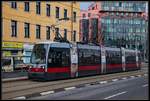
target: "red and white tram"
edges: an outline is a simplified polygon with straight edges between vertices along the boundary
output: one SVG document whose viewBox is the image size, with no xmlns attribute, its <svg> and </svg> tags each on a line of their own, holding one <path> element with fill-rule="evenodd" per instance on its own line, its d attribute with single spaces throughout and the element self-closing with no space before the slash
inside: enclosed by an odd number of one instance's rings
<svg viewBox="0 0 150 101">
<path fill-rule="evenodd" d="M 121 72 L 140 69 L 141 60 L 140 56 L 140 52 L 136 50 L 132 50 L 121 48 L 100 47 L 100 46 L 92 44 L 73 43 L 57 42 L 42 42 L 35 45 L 32 52 L 31 59 L 32 66 L 30 68 L 28 74 L 28 78 L 31 79 L 53 80 L 58 79 L 62 79 L 79 77 L 93 75 L 104 74 L 108 73 Z"/>
</svg>

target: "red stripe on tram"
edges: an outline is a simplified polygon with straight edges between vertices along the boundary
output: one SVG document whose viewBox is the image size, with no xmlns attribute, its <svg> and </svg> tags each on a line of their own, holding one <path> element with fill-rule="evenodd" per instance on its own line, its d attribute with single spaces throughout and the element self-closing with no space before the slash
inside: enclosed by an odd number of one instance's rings
<svg viewBox="0 0 150 101">
<path fill-rule="evenodd" d="M 79 71 L 86 70 L 98 70 L 100 67 L 100 63 L 99 65 L 89 66 L 79 66 L 78 69 Z"/>
<path fill-rule="evenodd" d="M 70 72 L 70 67 L 48 67 L 47 72 L 50 73 L 57 73 L 68 72 L 66 73 Z"/>
<path fill-rule="evenodd" d="M 133 64 L 126 64 L 126 67 L 133 68 L 131 67 L 136 67 L 136 63 L 131 63 Z"/>
<path fill-rule="evenodd" d="M 106 64 L 106 67 L 109 68 L 122 68 L 122 64 Z"/>
</svg>

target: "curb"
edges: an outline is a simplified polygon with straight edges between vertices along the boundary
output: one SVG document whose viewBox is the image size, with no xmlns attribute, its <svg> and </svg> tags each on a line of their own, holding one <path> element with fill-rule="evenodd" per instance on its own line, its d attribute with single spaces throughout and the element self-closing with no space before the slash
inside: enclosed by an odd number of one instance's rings
<svg viewBox="0 0 150 101">
<path fill-rule="evenodd" d="M 7 82 L 18 81 L 23 80 L 27 80 L 29 78 L 26 76 L 22 77 L 12 78 L 2 79 L 2 82 Z"/>
<path fill-rule="evenodd" d="M 131 79 L 144 76 L 148 76 L 148 74 L 139 74 L 141 75 L 138 74 L 136 75 L 128 76 L 120 78 L 113 79 L 101 81 L 91 82 L 92 83 L 81 84 L 74 86 L 67 87 L 63 88 L 59 88 L 47 91 L 36 93 L 30 94 L 23 96 L 21 96 L 13 98 L 11 99 L 19 99 L 17 100 L 22 99 L 27 99 L 33 97 L 38 97 L 46 95 L 60 92 L 65 91 L 72 90 L 78 88 L 83 88 L 89 86 L 100 84 L 100 85 L 103 84 L 110 83 L 111 82 L 115 82 L 120 80 Z"/>
</svg>

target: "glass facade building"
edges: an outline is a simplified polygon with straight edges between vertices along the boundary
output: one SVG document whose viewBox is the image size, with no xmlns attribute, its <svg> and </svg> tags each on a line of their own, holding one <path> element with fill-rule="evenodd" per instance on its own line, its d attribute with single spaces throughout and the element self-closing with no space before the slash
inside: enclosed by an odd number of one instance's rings
<svg viewBox="0 0 150 101">
<path fill-rule="evenodd" d="M 80 31 L 81 31 L 83 35 L 84 36 L 80 38 L 83 38 L 81 40 L 85 42 L 88 42 L 89 38 L 89 19 L 81 19 L 80 22 L 81 26 L 80 24 Z"/>
<path fill-rule="evenodd" d="M 137 47 L 139 49 L 143 49 L 143 47 L 142 47 L 144 43 L 143 43 L 145 39 L 145 35 L 147 31 L 146 28 L 146 23 L 144 19 L 142 18 L 135 17 L 135 18 L 124 17 L 124 18 L 122 17 L 118 18 L 114 17 L 110 17 L 110 15 L 106 16 L 102 18 L 100 24 L 101 22 L 101 29 L 103 29 L 102 35 L 103 33 L 104 37 L 104 45 L 109 46 L 116 46 L 118 47 L 123 46 L 127 48 L 135 48 Z"/>
<path fill-rule="evenodd" d="M 146 1 L 99 1 L 101 2 L 97 2 L 90 5 L 87 12 L 86 13 L 82 12 L 81 13 L 82 15 L 90 13 L 91 15 L 91 17 L 85 16 L 91 21 L 89 21 L 89 31 L 89 42 L 93 42 L 93 41 L 102 43 L 104 46 L 113 47 L 123 47 L 131 49 L 136 49 L 136 48 L 142 52 L 142 56 L 144 57 L 145 43 L 146 43 L 145 39 L 147 38 L 148 29 L 148 25 L 146 20 L 144 16 L 142 15 L 146 13 Z M 96 20 L 91 20 L 95 18 L 97 18 L 98 23 L 96 23 Z M 84 33 L 82 36 L 82 37 L 86 37 Z M 83 31 L 87 29 L 85 28 L 84 28 Z M 97 13 L 95 12 L 98 11 Z M 83 19 L 86 17 L 82 18 Z M 85 40 L 80 40 L 83 41 Z"/>
<path fill-rule="evenodd" d="M 103 43 L 105 46 L 122 47 L 134 49 L 136 48 L 141 51 L 144 52 L 144 47 L 146 36 L 147 30 L 147 26 L 145 18 L 141 15 L 144 13 L 145 13 L 146 6 L 146 2 L 144 1 L 107 1 L 103 1 L 99 4 L 101 4 L 101 8 L 100 13 L 106 15 L 101 17 L 101 21 L 98 23 L 101 23 L 101 29 L 103 29 L 103 31 L 102 33 L 104 37 L 103 39 Z"/>
<path fill-rule="evenodd" d="M 145 1 L 139 1 L 141 2 L 137 1 L 102 1 L 101 4 L 101 10 L 112 11 L 124 11 L 128 12 L 126 11 L 130 12 L 128 11 L 133 12 L 144 12 L 146 8 L 146 4 Z"/>
</svg>

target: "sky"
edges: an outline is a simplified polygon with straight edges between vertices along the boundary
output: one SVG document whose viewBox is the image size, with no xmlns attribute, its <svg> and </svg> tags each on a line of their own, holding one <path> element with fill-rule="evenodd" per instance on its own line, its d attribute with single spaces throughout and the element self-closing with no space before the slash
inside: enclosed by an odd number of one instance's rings
<svg viewBox="0 0 150 101">
<path fill-rule="evenodd" d="M 81 2 L 80 5 L 80 9 L 85 10 L 87 10 L 89 5 L 93 2 Z"/>
</svg>

